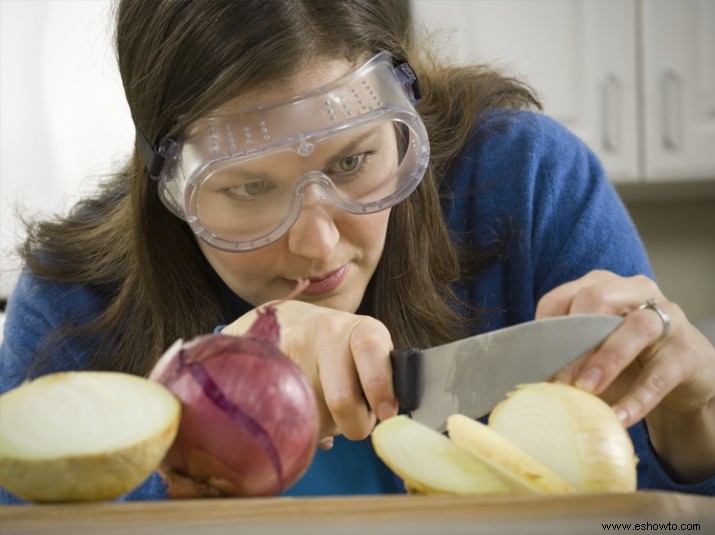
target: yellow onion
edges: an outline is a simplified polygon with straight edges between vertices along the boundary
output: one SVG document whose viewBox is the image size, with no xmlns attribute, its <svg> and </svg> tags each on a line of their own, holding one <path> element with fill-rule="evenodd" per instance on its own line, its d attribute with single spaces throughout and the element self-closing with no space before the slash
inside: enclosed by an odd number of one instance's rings
<svg viewBox="0 0 715 535">
<path fill-rule="evenodd" d="M 39 502 L 97 501 L 114 499 L 139 486 L 157 467 L 174 439 L 180 419 L 180 404 L 167 388 L 143 378 L 117 372 L 69 372 L 47 375 L 26 383 L 0 396 L 0 485 L 22 499 Z"/>
</svg>

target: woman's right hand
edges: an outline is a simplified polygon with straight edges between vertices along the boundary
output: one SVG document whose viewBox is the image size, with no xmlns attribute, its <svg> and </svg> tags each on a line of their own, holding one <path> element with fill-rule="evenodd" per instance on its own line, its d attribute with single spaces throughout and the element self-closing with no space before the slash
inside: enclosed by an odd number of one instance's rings
<svg viewBox="0 0 715 535">
<path fill-rule="evenodd" d="M 376 319 L 292 300 L 270 303 L 276 308 L 280 332 L 280 349 L 301 368 L 313 385 L 321 416 L 320 445 L 324 450 L 331 446 L 333 436 L 341 434 L 352 440 L 364 439 L 370 434 L 378 419 L 383 420 L 397 414 L 398 404 L 393 391 L 390 352 L 393 348 L 391 337 L 385 325 Z M 242 335 L 249 329 L 258 314 L 253 310 L 222 329 L 223 334 Z"/>
</svg>

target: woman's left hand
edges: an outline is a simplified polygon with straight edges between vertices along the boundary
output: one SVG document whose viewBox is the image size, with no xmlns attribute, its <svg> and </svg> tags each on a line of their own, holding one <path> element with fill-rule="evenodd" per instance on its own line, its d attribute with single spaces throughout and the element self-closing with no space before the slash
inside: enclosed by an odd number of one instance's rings
<svg viewBox="0 0 715 535">
<path fill-rule="evenodd" d="M 573 314 L 598 313 L 624 316 L 624 322 L 597 349 L 557 375 L 556 379 L 595 393 L 611 404 L 625 426 L 629 426 L 646 417 L 654 444 L 658 441 L 683 440 L 682 432 L 687 431 L 686 424 L 704 425 L 704 429 L 688 430 L 704 439 L 703 450 L 715 451 L 715 348 L 703 334 L 691 324 L 679 306 L 667 299 L 652 280 L 644 276 L 624 278 L 607 271 L 594 271 L 581 278 L 558 287 L 541 297 L 536 310 L 536 318 Z M 655 310 L 641 306 L 652 299 L 667 317 L 665 322 Z"/>
</svg>

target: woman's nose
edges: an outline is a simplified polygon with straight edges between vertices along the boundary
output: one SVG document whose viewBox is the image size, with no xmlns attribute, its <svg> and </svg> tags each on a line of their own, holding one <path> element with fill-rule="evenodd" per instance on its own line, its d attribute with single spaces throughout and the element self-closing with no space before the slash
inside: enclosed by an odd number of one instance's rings
<svg viewBox="0 0 715 535">
<path fill-rule="evenodd" d="M 338 209 L 329 202 L 315 202 L 303 206 L 300 215 L 288 232 L 288 245 L 291 253 L 315 260 L 323 260 L 329 257 L 337 246 L 340 239 L 340 233 L 334 221 L 334 213 Z"/>
</svg>

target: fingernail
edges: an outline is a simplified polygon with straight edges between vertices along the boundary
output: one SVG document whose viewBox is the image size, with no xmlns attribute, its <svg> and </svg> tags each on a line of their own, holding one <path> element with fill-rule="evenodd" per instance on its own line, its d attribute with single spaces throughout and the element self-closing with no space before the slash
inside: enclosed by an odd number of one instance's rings
<svg viewBox="0 0 715 535">
<path fill-rule="evenodd" d="M 377 413 L 378 419 L 381 421 L 385 420 L 391 417 L 395 414 L 395 410 L 393 405 L 388 402 L 384 402 L 378 406 Z"/>
<path fill-rule="evenodd" d="M 575 386 L 584 390 L 591 392 L 595 390 L 602 378 L 602 373 L 600 369 L 596 368 L 589 368 L 582 374 L 578 378 L 575 383 Z"/>
<path fill-rule="evenodd" d="M 624 409 L 620 408 L 615 411 L 618 418 L 623 425 L 628 420 L 629 416 L 628 412 Z"/>
<path fill-rule="evenodd" d="M 333 448 L 334 444 L 334 437 L 330 436 L 320 440 L 318 444 L 318 447 L 323 450 L 329 450 Z"/>
</svg>

